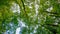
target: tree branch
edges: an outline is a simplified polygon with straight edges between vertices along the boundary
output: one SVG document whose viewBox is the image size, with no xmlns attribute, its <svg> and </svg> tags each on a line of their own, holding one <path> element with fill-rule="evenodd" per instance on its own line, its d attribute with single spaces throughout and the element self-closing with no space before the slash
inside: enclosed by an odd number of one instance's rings
<svg viewBox="0 0 60 34">
<path fill-rule="evenodd" d="M 26 15 L 27 18 L 28 16 L 26 12 L 25 7 L 23 0 L 21 0 L 21 1 L 23 5 L 24 10 Z"/>
</svg>

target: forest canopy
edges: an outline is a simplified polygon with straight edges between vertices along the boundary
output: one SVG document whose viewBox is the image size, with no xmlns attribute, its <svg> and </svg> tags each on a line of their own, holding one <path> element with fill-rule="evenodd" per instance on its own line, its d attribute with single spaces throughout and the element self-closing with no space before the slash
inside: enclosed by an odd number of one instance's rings
<svg viewBox="0 0 60 34">
<path fill-rule="evenodd" d="M 21 32 L 18 34 L 60 34 L 60 0 L 0 0 L 0 34 L 17 34 L 15 33 L 16 31 L 16 30 L 18 27 L 21 28 Z M 22 25 L 23 22 L 25 25 Z M 12 32 L 13 32 L 14 33 L 12 33 Z"/>
</svg>

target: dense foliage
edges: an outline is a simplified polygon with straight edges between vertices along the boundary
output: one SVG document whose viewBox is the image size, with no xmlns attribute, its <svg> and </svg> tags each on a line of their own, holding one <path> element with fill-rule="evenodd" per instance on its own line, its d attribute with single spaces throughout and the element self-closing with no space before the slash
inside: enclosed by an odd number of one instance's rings
<svg viewBox="0 0 60 34">
<path fill-rule="evenodd" d="M 11 23 L 14 24 L 14 26 L 12 30 L 16 30 L 16 29 L 19 23 L 18 23 L 18 19 L 22 21 L 25 23 L 26 27 L 22 28 L 22 34 L 60 34 L 60 1 L 59 0 L 0 0 L 0 34 L 2 34 L 7 31 L 6 30 L 8 30 L 11 29 L 11 26 L 9 25 Z M 20 13 L 17 11 L 17 9 L 14 9 L 14 8 L 17 8 L 17 5 L 19 6 L 20 9 L 19 9 Z M 16 6 L 14 7 L 13 5 L 14 5 L 15 2 Z M 14 13 L 13 10 L 16 10 L 16 12 Z M 13 6 L 13 9 L 10 8 Z M 15 32 L 15 31 L 14 32 Z M 15 34 L 15 33 L 14 33 Z"/>
</svg>

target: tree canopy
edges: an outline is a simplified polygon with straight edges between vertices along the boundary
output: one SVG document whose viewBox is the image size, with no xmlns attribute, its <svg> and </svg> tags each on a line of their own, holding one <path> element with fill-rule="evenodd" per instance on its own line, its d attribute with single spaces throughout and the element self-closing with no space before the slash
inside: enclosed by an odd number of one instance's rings
<svg viewBox="0 0 60 34">
<path fill-rule="evenodd" d="M 24 24 L 25 22 L 25 27 L 23 27 L 21 33 L 24 34 L 60 34 L 60 0 L 0 0 L 0 34 L 4 34 L 7 30 L 13 30 L 14 31 L 13 34 L 15 34 L 16 30 L 16 29 L 18 26 L 18 24 L 22 21 Z M 21 27 L 21 23 L 20 26 L 18 27 Z M 20 21 L 20 22 L 19 23 L 19 21 Z M 13 25 L 12 26 L 12 24 L 13 24 Z M 9 33 L 8 32 L 8 34 L 9 34 Z"/>
</svg>

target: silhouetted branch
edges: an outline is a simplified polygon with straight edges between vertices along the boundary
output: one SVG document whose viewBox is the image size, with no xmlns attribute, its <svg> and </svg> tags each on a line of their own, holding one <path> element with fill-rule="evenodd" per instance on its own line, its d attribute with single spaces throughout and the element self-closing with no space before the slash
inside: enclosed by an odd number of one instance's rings
<svg viewBox="0 0 60 34">
<path fill-rule="evenodd" d="M 21 0 L 21 1 L 23 5 L 24 10 L 26 15 L 27 18 L 28 16 L 26 12 L 25 7 L 23 0 Z"/>
<path fill-rule="evenodd" d="M 43 11 L 48 14 L 49 12 L 50 16 L 54 16 L 60 18 L 60 16 L 57 12 L 53 12 Z"/>
<path fill-rule="evenodd" d="M 56 26 L 58 27 L 58 25 L 48 24 L 43 24 L 45 25 L 40 25 L 44 27 L 54 34 L 58 33 L 57 30 L 57 29 L 50 27 L 53 26 L 53 27 Z"/>
</svg>

